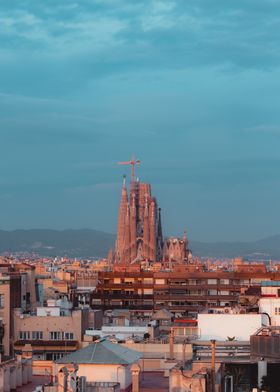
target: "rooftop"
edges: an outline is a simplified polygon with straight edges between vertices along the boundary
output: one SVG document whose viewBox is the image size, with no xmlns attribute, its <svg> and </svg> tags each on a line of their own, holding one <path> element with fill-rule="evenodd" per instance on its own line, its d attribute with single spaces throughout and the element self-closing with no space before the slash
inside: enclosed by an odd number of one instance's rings
<svg viewBox="0 0 280 392">
<path fill-rule="evenodd" d="M 83 364 L 113 364 L 128 365 L 138 361 L 141 357 L 141 354 L 136 351 L 127 348 L 114 343 L 112 343 L 106 340 L 95 342 L 84 348 L 61 358 L 55 362 L 57 363 L 62 364 L 70 363 Z"/>
</svg>

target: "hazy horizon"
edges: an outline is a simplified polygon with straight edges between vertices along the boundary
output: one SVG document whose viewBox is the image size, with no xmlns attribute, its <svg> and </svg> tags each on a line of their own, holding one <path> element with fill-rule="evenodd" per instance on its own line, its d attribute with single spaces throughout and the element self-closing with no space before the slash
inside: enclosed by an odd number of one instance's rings
<svg viewBox="0 0 280 392">
<path fill-rule="evenodd" d="M 116 236 L 116 232 L 112 232 L 100 230 L 97 228 L 82 227 L 78 228 L 74 228 L 72 227 L 56 229 L 49 227 L 34 227 L 30 228 L 19 228 L 7 230 L 0 227 L 0 231 L 8 232 L 23 231 L 44 231 L 46 230 L 62 232 L 67 231 L 81 231 L 85 230 L 94 231 L 102 233 L 109 235 Z M 254 239 L 246 241 L 241 239 L 224 240 L 216 239 L 209 241 L 203 239 L 195 238 L 188 237 L 189 242 L 194 242 L 213 243 L 217 243 L 221 242 L 226 243 L 234 243 L 245 242 L 243 243 L 252 242 L 256 242 L 280 236 L 280 233 L 278 233 L 272 234 L 274 235 Z M 173 233 L 163 233 L 164 238 L 175 237 L 177 236 Z M 178 236 L 182 237 L 179 232 Z"/>
</svg>

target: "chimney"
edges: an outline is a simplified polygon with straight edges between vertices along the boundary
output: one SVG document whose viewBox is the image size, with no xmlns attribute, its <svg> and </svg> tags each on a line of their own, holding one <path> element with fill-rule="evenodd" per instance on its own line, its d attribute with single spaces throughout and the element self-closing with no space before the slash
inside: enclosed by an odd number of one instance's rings
<svg viewBox="0 0 280 392">
<path fill-rule="evenodd" d="M 132 377 L 132 392 L 139 392 L 139 382 L 140 366 L 138 365 L 139 364 L 133 363 L 130 369 Z"/>
<path fill-rule="evenodd" d="M 174 331 L 172 327 L 171 326 L 169 337 L 169 343 L 170 359 L 174 359 Z"/>
</svg>

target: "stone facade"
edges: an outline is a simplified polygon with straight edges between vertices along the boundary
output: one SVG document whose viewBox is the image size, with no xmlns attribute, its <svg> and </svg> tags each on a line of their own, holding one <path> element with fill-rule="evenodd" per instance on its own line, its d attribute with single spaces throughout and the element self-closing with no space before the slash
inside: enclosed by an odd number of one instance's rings
<svg viewBox="0 0 280 392">
<path fill-rule="evenodd" d="M 119 212 L 116 244 L 115 253 L 115 262 L 118 263 L 130 264 L 136 261 L 148 260 L 154 262 L 162 259 L 163 242 L 161 222 L 160 209 L 158 208 L 156 199 L 152 196 L 150 184 L 145 183 L 141 183 L 132 177 L 129 197 L 127 190 L 125 181 L 124 179 L 122 190 Z"/>
<path fill-rule="evenodd" d="M 163 257 L 164 261 L 183 263 L 183 262 L 187 262 L 191 261 L 192 255 L 191 251 L 188 248 L 188 240 L 186 234 L 187 233 L 184 233 L 183 238 L 177 238 L 172 237 L 165 240 L 163 252 Z"/>
</svg>

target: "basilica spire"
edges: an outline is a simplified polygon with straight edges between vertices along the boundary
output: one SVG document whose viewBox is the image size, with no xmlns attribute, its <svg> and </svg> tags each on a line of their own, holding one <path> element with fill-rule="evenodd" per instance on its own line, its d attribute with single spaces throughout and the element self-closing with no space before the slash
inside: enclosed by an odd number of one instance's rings
<svg viewBox="0 0 280 392">
<path fill-rule="evenodd" d="M 131 258 L 132 262 L 136 258 L 137 254 L 137 219 L 136 200 L 136 195 L 134 190 L 131 195 L 131 201 L 130 220 L 130 233 L 131 237 L 130 238 Z"/>
<path fill-rule="evenodd" d="M 121 197 L 119 209 L 118 224 L 117 232 L 116 249 L 116 260 L 117 262 L 121 262 L 124 255 L 125 239 L 125 227 L 128 198 L 126 186 L 126 176 L 123 176 L 123 180 Z"/>
<path fill-rule="evenodd" d="M 159 260 L 162 255 L 162 249 L 163 245 L 160 219 L 156 199 L 152 196 L 150 184 L 139 182 L 135 177 L 135 165 L 141 161 L 133 159 L 128 162 L 119 162 L 122 164 L 132 166 L 131 181 L 128 195 L 126 180 L 124 176 L 123 180 L 120 205 L 119 209 L 118 226 L 115 254 L 115 261 L 126 264 L 142 260 L 146 260 L 154 262 Z"/>
<path fill-rule="evenodd" d="M 131 260 L 130 257 L 130 239 L 131 235 L 130 228 L 130 209 L 128 201 L 126 206 L 125 225 L 125 231 L 124 250 L 124 254 L 123 259 L 124 263 L 129 264 Z"/>
<path fill-rule="evenodd" d="M 145 198 L 144 216 L 143 233 L 143 239 L 144 255 L 143 255 L 145 259 L 149 259 L 149 243 L 150 235 L 149 230 L 150 232 L 149 221 L 149 209 L 148 200 L 148 196 L 146 193 Z"/>
</svg>

